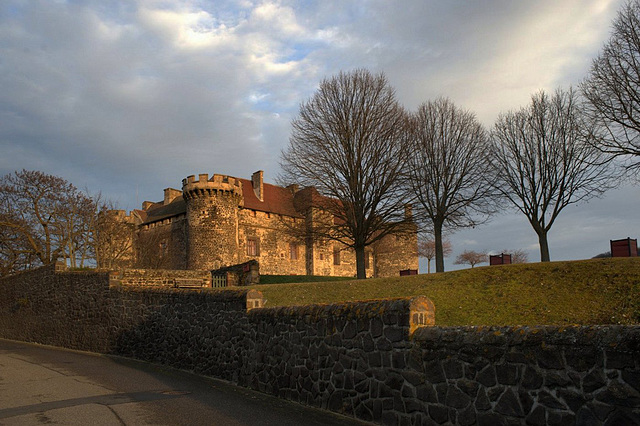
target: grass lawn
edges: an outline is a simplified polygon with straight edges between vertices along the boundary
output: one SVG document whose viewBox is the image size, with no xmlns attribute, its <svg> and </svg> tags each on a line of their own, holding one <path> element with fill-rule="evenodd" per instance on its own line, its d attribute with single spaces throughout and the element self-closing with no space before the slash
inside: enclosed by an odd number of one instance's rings
<svg viewBox="0 0 640 426">
<path fill-rule="evenodd" d="M 609 258 L 566 262 L 535 263 L 514 265 L 489 266 L 437 274 L 361 280 L 336 281 L 252 286 L 264 294 L 267 307 L 329 303 L 345 301 L 379 299 L 423 295 L 431 298 L 436 308 L 436 324 L 444 326 L 466 325 L 617 324 L 640 324 L 640 258 Z"/>
<path fill-rule="evenodd" d="M 260 284 L 272 284 L 295 283 L 319 282 L 336 281 L 341 281 L 350 280 L 353 278 L 343 277 L 317 276 L 300 275 L 260 275 Z"/>
</svg>

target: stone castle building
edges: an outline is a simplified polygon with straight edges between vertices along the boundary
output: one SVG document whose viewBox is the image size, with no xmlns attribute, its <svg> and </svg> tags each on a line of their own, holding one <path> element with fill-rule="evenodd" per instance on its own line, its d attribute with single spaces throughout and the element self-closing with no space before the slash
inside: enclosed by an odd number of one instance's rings
<svg viewBox="0 0 640 426">
<path fill-rule="evenodd" d="M 314 206 L 314 200 L 322 198 L 314 188 L 299 189 L 294 185 L 285 188 L 263 182 L 263 171 L 257 171 L 250 180 L 215 174 L 210 179 L 208 174 L 190 176 L 182 181 L 182 190 L 168 188 L 164 190 L 164 199 L 159 202 L 144 202 L 141 210 L 135 210 L 128 218 L 136 222 L 135 263 L 139 268 L 212 270 L 253 260 L 259 261 L 260 274 L 345 276 L 356 276 L 355 251 L 333 241 L 320 241 L 305 234 L 305 230 L 322 217 Z M 408 234 L 388 236 L 366 249 L 365 264 L 368 277 L 398 276 L 400 270 L 418 269 L 417 243 L 416 231 Z"/>
</svg>

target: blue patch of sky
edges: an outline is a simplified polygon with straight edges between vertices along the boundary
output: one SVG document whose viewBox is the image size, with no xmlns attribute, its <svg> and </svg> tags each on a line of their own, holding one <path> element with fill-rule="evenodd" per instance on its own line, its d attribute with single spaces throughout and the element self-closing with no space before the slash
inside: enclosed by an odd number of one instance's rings
<svg viewBox="0 0 640 426">
<path fill-rule="evenodd" d="M 292 46 L 289 50 L 288 48 L 286 53 L 279 62 L 284 63 L 295 61 L 299 61 L 307 57 L 309 53 L 311 53 L 314 49 L 310 46 L 306 44 L 297 44 Z"/>
<path fill-rule="evenodd" d="M 287 49 L 279 62 L 284 63 L 300 61 L 306 58 L 310 54 L 316 50 L 324 47 L 325 43 L 320 41 L 311 41 L 313 42 L 301 43 L 297 43 L 291 46 Z"/>
<path fill-rule="evenodd" d="M 254 91 L 248 96 L 248 100 L 252 106 L 252 109 L 260 111 L 266 111 L 270 112 L 274 110 L 274 106 L 270 99 L 271 97 L 270 93 L 258 91 Z"/>
<path fill-rule="evenodd" d="M 24 13 L 23 8 L 16 4 L 5 4 L 4 6 L 0 6 L 0 19 L 7 17 L 10 18 L 17 18 L 22 17 Z"/>
<path fill-rule="evenodd" d="M 223 25 L 226 27 L 234 27 L 247 18 L 250 10 L 240 5 L 238 1 L 214 1 L 216 2 L 208 0 L 197 2 L 197 9 L 205 12 L 212 16 L 217 25 Z"/>
</svg>

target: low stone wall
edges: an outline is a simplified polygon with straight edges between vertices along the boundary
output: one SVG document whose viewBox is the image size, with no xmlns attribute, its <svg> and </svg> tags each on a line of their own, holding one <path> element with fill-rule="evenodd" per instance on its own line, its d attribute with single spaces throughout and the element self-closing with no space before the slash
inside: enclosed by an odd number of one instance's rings
<svg viewBox="0 0 640 426">
<path fill-rule="evenodd" d="M 112 272 L 110 276 L 112 284 L 118 284 L 134 286 L 175 287 L 176 283 L 185 282 L 195 283 L 201 281 L 205 287 L 211 287 L 211 274 L 209 271 L 187 270 L 173 270 L 151 269 L 123 269 L 125 270 Z"/>
<path fill-rule="evenodd" d="M 640 326 L 545 327 L 501 327 L 421 328 L 415 332 L 409 358 L 413 374 L 403 376 L 408 379 L 398 391 L 405 399 L 404 412 L 397 410 L 397 419 L 417 418 L 438 423 L 501 425 L 505 424 L 554 425 L 640 424 Z"/>
<path fill-rule="evenodd" d="M 122 355 L 169 365 L 226 380 L 287 399 L 384 424 L 458 424 L 462 425 L 541 424 L 640 424 L 640 327 L 618 326 L 589 327 L 453 328 L 431 327 L 419 328 L 410 336 L 410 318 L 429 317 L 424 312 L 410 313 L 417 305 L 428 306 L 424 298 L 420 303 L 407 299 L 345 303 L 337 305 L 247 309 L 247 299 L 256 300 L 260 297 L 245 290 L 184 290 L 164 288 L 109 287 L 107 274 L 57 273 L 50 267 L 0 280 L 0 337 Z"/>
</svg>

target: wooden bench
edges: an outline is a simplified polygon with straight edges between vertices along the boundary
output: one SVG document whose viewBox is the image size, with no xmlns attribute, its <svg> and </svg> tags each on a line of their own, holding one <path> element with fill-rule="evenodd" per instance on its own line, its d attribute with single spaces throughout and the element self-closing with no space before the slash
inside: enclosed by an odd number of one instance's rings
<svg viewBox="0 0 640 426">
<path fill-rule="evenodd" d="M 174 278 L 174 287 L 179 288 L 199 288 L 206 287 L 208 283 L 206 279 L 198 278 Z"/>
</svg>

